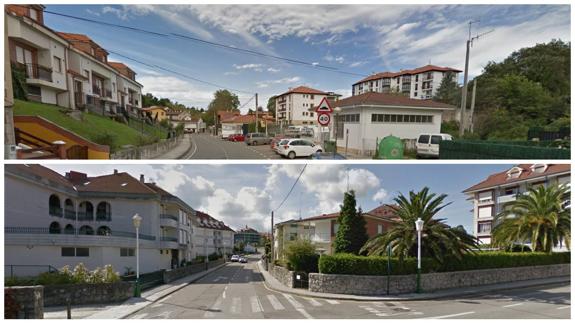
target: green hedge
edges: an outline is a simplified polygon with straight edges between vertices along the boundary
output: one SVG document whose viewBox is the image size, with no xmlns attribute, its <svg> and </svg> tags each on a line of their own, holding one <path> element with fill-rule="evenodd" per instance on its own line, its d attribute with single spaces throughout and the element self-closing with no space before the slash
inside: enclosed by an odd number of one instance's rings
<svg viewBox="0 0 575 323">
<path fill-rule="evenodd" d="M 440 159 L 570 159 L 570 149 L 551 148 L 552 142 L 520 141 L 482 141 L 460 140 L 444 141 L 440 142 Z"/>
<path fill-rule="evenodd" d="M 570 263 L 570 252 L 548 254 L 542 253 L 518 253 L 496 252 L 482 252 L 480 253 L 465 255 L 461 261 L 454 259 L 448 260 L 443 264 L 439 264 L 432 259 L 428 258 L 422 258 L 422 273 L 458 271 L 528 266 Z M 336 255 L 321 255 L 319 262 L 319 272 L 327 274 L 370 275 L 387 275 L 388 267 L 387 257 L 378 257 L 374 256 L 366 257 L 347 254 L 338 254 Z M 391 275 L 402 275 L 415 274 L 417 266 L 417 259 L 413 258 L 404 259 L 401 264 L 397 258 L 391 258 Z"/>
</svg>

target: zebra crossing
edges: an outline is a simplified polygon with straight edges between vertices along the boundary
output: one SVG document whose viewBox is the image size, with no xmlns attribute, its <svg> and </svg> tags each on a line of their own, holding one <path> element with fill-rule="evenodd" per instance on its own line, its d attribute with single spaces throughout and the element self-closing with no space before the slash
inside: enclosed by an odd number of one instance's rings
<svg viewBox="0 0 575 323">
<path fill-rule="evenodd" d="M 327 299 L 318 299 L 310 297 L 303 297 L 283 293 L 279 294 L 256 295 L 248 297 L 236 297 L 218 298 L 212 306 L 205 310 L 203 318 L 216 318 L 228 314 L 232 314 L 240 319 L 242 315 L 251 316 L 265 313 L 269 313 L 285 311 L 297 311 L 305 318 L 314 318 L 312 315 L 314 309 L 339 305 L 342 301 Z M 366 311 L 368 315 L 371 314 L 375 317 L 379 317 L 394 316 L 411 312 L 410 314 L 418 314 L 402 304 L 398 302 L 374 302 L 370 303 L 350 302 L 357 304 L 357 307 Z M 306 310 L 311 310 L 311 314 Z"/>
</svg>

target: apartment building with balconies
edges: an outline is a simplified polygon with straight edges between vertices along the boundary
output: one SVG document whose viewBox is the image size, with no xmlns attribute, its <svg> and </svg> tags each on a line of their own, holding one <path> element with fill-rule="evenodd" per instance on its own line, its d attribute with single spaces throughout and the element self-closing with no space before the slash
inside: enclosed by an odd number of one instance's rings
<svg viewBox="0 0 575 323">
<path fill-rule="evenodd" d="M 211 254 L 216 253 L 223 255 L 232 253 L 234 242 L 234 234 L 235 232 L 222 221 L 218 221 L 208 214 L 200 211 L 195 211 L 195 215 L 193 224 L 194 236 L 195 256 L 207 256 Z"/>
<path fill-rule="evenodd" d="M 432 99 L 440 85 L 444 77 L 449 73 L 454 74 L 454 79 L 457 80 L 457 75 L 462 71 L 448 67 L 443 67 L 432 65 L 428 65 L 410 70 L 403 70 L 399 72 L 384 72 L 371 75 L 357 82 L 352 85 L 352 95 L 358 95 L 369 92 L 388 93 L 394 93 L 403 95 L 413 99 Z"/>
<path fill-rule="evenodd" d="M 316 251 L 322 254 L 333 254 L 334 250 L 334 242 L 339 226 L 338 220 L 339 212 L 324 214 L 296 220 L 291 220 L 279 223 L 274 226 L 274 249 L 276 250 L 274 254 L 276 259 L 283 259 L 286 249 L 291 242 L 298 240 L 309 240 L 315 245 Z M 362 214 L 366 223 L 366 231 L 369 238 L 385 233 L 397 220 L 395 213 L 395 206 L 384 204 Z"/>
<path fill-rule="evenodd" d="M 542 164 L 521 164 L 495 174 L 490 175 L 488 178 L 463 191 L 473 203 L 473 223 L 474 227 L 473 234 L 483 244 L 491 244 L 491 233 L 494 217 L 499 213 L 503 211 L 508 203 L 516 200 L 518 196 L 525 193 L 530 189 L 541 185 L 545 186 L 558 185 L 570 185 L 570 164 Z"/>
<path fill-rule="evenodd" d="M 6 265 L 26 266 L 30 268 L 37 266 L 50 266 L 59 268 L 65 265 L 74 266 L 80 262 L 91 268 L 100 267 L 111 263 L 118 272 L 123 273 L 127 267 L 135 268 L 136 233 L 132 221 L 132 216 L 137 213 L 143 218 L 139 231 L 140 255 L 140 267 L 142 272 L 148 272 L 176 267 L 184 260 L 191 260 L 193 256 L 192 229 L 193 209 L 185 203 L 152 183 L 146 183 L 143 174 L 138 180 L 127 173 L 114 171 L 113 174 L 93 177 L 83 173 L 71 171 L 62 175 L 44 166 L 19 164 L 5 166 L 5 245 L 4 260 Z"/>
<path fill-rule="evenodd" d="M 341 95 L 330 92 L 325 92 L 304 86 L 300 86 L 295 88 L 291 88 L 286 92 L 276 96 L 275 100 L 276 116 L 276 120 L 283 125 L 317 125 L 317 117 L 315 109 L 321 102 L 325 98 L 331 101 L 336 101 Z"/>
</svg>

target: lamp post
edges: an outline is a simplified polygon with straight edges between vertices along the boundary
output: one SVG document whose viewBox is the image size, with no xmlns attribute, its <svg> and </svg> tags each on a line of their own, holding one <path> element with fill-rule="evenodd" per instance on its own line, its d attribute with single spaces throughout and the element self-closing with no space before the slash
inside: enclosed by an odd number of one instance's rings
<svg viewBox="0 0 575 323">
<path fill-rule="evenodd" d="M 141 295 L 140 285 L 139 278 L 139 228 L 141 223 L 142 217 L 137 214 L 136 214 L 132 217 L 132 221 L 136 231 L 136 284 L 134 292 L 134 296 L 136 297 L 140 297 Z"/>
<path fill-rule="evenodd" d="M 334 110 L 335 116 L 333 125 L 334 131 L 334 153 L 333 155 L 335 160 L 335 158 L 337 150 L 337 129 L 338 115 L 342 110 L 342 108 L 340 107 L 335 107 Z"/>
<path fill-rule="evenodd" d="M 423 227 L 424 221 L 420 218 L 419 218 L 415 221 L 416 231 L 417 229 L 418 242 L 417 259 L 418 257 L 417 270 L 416 293 L 421 293 L 421 233 L 423 229 Z"/>
</svg>

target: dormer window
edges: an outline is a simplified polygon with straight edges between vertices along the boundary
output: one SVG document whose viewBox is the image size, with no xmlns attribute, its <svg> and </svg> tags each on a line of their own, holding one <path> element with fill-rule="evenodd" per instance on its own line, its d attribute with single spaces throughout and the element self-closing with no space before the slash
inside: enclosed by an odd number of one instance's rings
<svg viewBox="0 0 575 323">
<path fill-rule="evenodd" d="M 519 167 L 514 167 L 508 171 L 507 174 L 507 179 L 514 179 L 518 178 L 521 174 L 523 170 Z"/>
<path fill-rule="evenodd" d="M 548 166 L 547 164 L 535 164 L 531 166 L 531 171 L 535 173 L 544 173 L 546 170 Z"/>
<path fill-rule="evenodd" d="M 95 52 L 94 48 L 89 49 L 91 50 L 91 55 L 94 56 L 95 56 Z"/>
<path fill-rule="evenodd" d="M 29 17 L 34 20 L 37 21 L 38 21 L 38 13 L 36 9 L 30 8 L 29 11 Z"/>
</svg>

